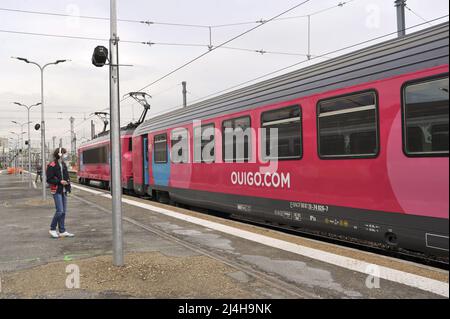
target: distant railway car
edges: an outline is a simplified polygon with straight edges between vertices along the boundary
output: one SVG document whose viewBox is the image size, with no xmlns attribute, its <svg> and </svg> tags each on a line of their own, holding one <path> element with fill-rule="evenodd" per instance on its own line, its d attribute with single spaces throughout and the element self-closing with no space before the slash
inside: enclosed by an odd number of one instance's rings
<svg viewBox="0 0 450 319">
<path fill-rule="evenodd" d="M 445 23 L 440 25 L 363 49 L 296 71 L 178 110 L 151 119 L 138 126 L 133 136 L 131 166 L 127 166 L 125 185 L 132 181 L 137 194 L 148 194 L 162 201 L 167 200 L 289 226 L 358 238 L 431 254 L 448 256 L 449 242 L 449 65 L 449 26 Z M 110 180 L 107 165 L 107 142 L 101 140 L 82 146 L 80 170 L 84 179 Z M 227 135 L 236 128 L 251 129 L 242 139 Z M 271 143 L 276 139 L 278 144 L 276 156 L 272 155 Z M 200 135 L 200 147 L 196 147 L 193 142 Z M 187 148 L 178 148 L 183 141 L 187 141 Z M 278 128 L 278 134 L 272 133 L 271 128 Z"/>
<path fill-rule="evenodd" d="M 88 184 L 92 181 L 101 182 L 104 188 L 109 188 L 110 182 L 110 145 L 109 132 L 105 132 L 92 140 L 81 145 L 78 150 L 78 179 L 81 184 Z M 121 134 L 122 168 L 122 187 L 127 190 L 133 190 L 132 161 L 132 136 L 134 128 L 129 129 L 122 129 Z"/>
</svg>

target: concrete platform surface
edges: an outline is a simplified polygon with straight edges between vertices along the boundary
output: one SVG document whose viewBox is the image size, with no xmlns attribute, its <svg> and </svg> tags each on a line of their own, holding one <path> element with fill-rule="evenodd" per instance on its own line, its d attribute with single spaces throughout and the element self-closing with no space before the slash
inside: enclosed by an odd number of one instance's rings
<svg viewBox="0 0 450 319">
<path fill-rule="evenodd" d="M 52 239 L 48 235 L 49 226 L 54 210 L 52 196 L 44 203 L 40 198 L 40 189 L 28 189 L 27 182 L 22 182 L 20 177 L 7 175 L 3 172 L 0 176 L 0 298 L 249 298 L 253 299 L 264 298 L 443 298 L 441 295 L 391 281 L 381 279 L 378 287 L 376 278 L 370 278 L 365 274 L 239 237 L 133 205 L 123 204 L 124 229 L 125 267 L 112 267 L 112 234 L 110 198 L 75 188 L 69 199 L 66 227 L 68 231 L 75 233 L 76 238 Z M 79 288 L 69 285 L 73 266 L 78 268 L 80 276 Z M 441 274 L 448 279 L 448 272 Z"/>
</svg>

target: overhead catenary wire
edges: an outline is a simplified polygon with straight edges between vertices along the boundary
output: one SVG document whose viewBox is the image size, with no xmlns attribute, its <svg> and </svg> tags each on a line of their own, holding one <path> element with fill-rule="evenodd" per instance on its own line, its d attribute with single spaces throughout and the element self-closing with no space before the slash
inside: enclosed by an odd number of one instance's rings
<svg viewBox="0 0 450 319">
<path fill-rule="evenodd" d="M 24 118 L 25 117 L 20 117 L 18 116 L 14 117 L 8 116 L 8 119 L 5 121 L 14 120 L 23 120 Z M 64 118 L 52 117 L 48 117 L 47 115 L 46 119 L 59 120 L 66 120 L 70 118 Z M 30 115 L 30 120 L 40 121 L 40 116 L 31 117 Z M 73 117 L 74 119 L 79 120 L 83 120 L 84 118 L 77 117 Z"/>
<path fill-rule="evenodd" d="M 263 79 L 267 77 L 287 70 L 292 68 L 312 61 L 324 57 L 328 57 L 333 54 L 340 53 L 340 52 L 355 48 L 390 36 L 397 35 L 398 30 L 379 36 L 360 42 L 321 54 L 313 57 L 309 60 L 304 60 L 270 72 L 260 76 L 251 79 L 221 90 L 201 97 L 192 101 L 191 100 L 191 104 L 215 97 L 219 95 L 241 87 L 259 80 Z M 418 24 L 405 28 L 405 31 L 420 27 L 426 24 L 432 23 L 449 17 L 449 15 L 445 15 L 434 19 Z M 175 110 L 183 107 L 181 105 L 177 105 L 157 114 L 157 115 L 166 113 L 168 111 Z"/>
<path fill-rule="evenodd" d="M 254 79 L 241 83 L 230 88 L 225 89 L 203 97 L 193 101 L 194 102 L 201 100 L 220 93 L 228 91 L 232 89 L 252 82 L 257 80 L 268 76 L 280 72 L 298 65 L 309 61 L 302 61 L 297 63 L 296 63 L 287 67 L 274 71 Z M 375 41 L 378 39 L 392 35 L 396 33 L 396 32 L 388 34 L 375 38 L 347 47 L 334 51 L 329 52 L 325 54 L 331 54 L 357 46 L 368 42 Z M 405 28 L 407 30 L 426 24 L 432 24 L 432 22 L 448 17 L 448 15 L 446 15 L 432 20 L 426 21 L 425 22 L 411 27 Z M 315 59 L 324 57 L 324 55 L 318 55 L 313 58 Z M 164 112 L 174 109 L 179 108 L 177 107 L 164 110 Z M 129 41 L 132 42 L 138 43 L 138 41 Z M 85 123 L 89 118 L 84 121 Z M 94 38 L 88 38 L 91 39 L 96 39 Z"/>
<path fill-rule="evenodd" d="M 340 2 L 336 5 L 331 6 L 323 9 L 318 10 L 308 14 L 286 17 L 282 17 L 272 20 L 275 21 L 283 21 L 297 19 L 303 19 L 323 13 L 331 10 L 336 8 L 340 8 L 349 3 L 357 1 L 358 0 L 347 0 L 349 1 L 344 1 Z M 214 28 L 220 28 L 238 26 L 264 23 L 267 20 L 262 19 L 258 20 L 240 22 L 224 24 L 214 25 L 210 27 Z"/>
<path fill-rule="evenodd" d="M 62 35 L 45 33 L 29 32 L 22 31 L 10 30 L 0 29 L 0 33 L 18 34 L 25 35 L 37 36 L 46 37 L 61 38 L 74 39 L 83 40 L 104 41 L 109 41 L 107 40 L 109 39 L 92 37 L 80 36 Z M 136 43 L 140 43 L 139 41 L 135 41 Z M 126 42 L 133 42 L 131 41 L 123 41 Z"/>
<path fill-rule="evenodd" d="M 74 126 L 74 130 L 82 125 L 95 116 L 96 115 L 92 114 L 90 116 L 85 119 L 81 122 L 77 124 Z M 71 131 L 70 129 L 65 131 L 60 135 L 63 135 L 70 132 Z"/>
<path fill-rule="evenodd" d="M 423 17 L 416 12 L 407 5 L 405 5 L 405 8 L 409 11 L 414 15 L 431 26 L 433 26 L 433 24 L 429 22 Z"/>
<path fill-rule="evenodd" d="M 108 17 L 91 16 L 81 15 L 76 15 L 59 13 L 39 11 L 25 10 L 6 8 L 0 8 L 0 11 L 20 13 L 51 16 L 70 18 L 75 18 L 93 20 L 105 21 L 109 21 Z M 187 24 L 167 22 L 151 21 L 147 20 L 125 19 L 116 19 L 120 22 L 137 23 L 142 24 L 153 25 L 157 25 L 176 26 L 180 27 L 201 28 L 207 28 L 208 26 L 203 25 L 191 24 Z"/>
<path fill-rule="evenodd" d="M 296 66 L 319 59 L 324 58 L 331 59 L 330 55 L 366 44 L 372 42 L 391 36 L 397 34 L 397 31 L 389 33 L 379 36 L 348 46 L 335 50 L 330 51 L 323 54 L 312 56 L 311 59 L 301 61 L 265 74 L 238 84 L 216 92 L 201 97 L 193 100 L 191 104 L 213 97 L 231 90 L 236 89 L 242 86 L 281 72 L 282 72 Z M 445 15 L 431 20 L 428 20 L 423 23 L 418 24 L 405 28 L 405 31 L 412 29 L 434 22 L 444 19 L 449 17 L 449 15 Z M 151 114 L 153 116 L 166 113 L 166 112 L 181 108 L 184 105 L 178 105 L 173 107 L 166 109 L 164 111 Z M 126 99 L 122 99 L 123 102 Z"/>
<path fill-rule="evenodd" d="M 63 38 L 81 40 L 101 41 L 108 42 L 109 40 L 105 38 L 101 38 L 82 36 L 61 35 L 55 34 L 44 33 L 30 32 L 0 29 L 0 33 L 6 33 L 27 35 L 58 38 Z M 119 40 L 123 43 L 138 44 L 142 44 L 150 46 L 168 46 L 191 47 L 200 47 L 209 50 L 213 49 L 218 47 L 206 44 L 192 43 L 180 43 L 158 42 L 148 42 L 128 40 Z M 289 52 L 273 51 L 261 49 L 237 48 L 235 47 L 229 47 L 223 46 L 217 48 L 224 49 L 242 51 L 258 53 L 262 54 L 275 55 L 298 56 L 306 56 L 306 54 L 302 53 Z"/>
<path fill-rule="evenodd" d="M 158 93 L 155 93 L 151 95 L 152 97 L 156 97 L 164 94 L 175 89 L 176 88 L 180 87 L 183 84 L 179 83 L 170 87 L 157 92 Z"/>
<path fill-rule="evenodd" d="M 203 28 L 209 30 L 209 45 L 197 44 L 171 43 L 156 43 L 149 41 L 140 43 L 150 45 L 165 45 L 191 47 L 206 47 L 210 51 L 218 48 L 212 44 L 212 29 L 228 27 L 239 25 L 257 24 L 262 25 L 270 21 L 274 21 L 304 18 L 308 18 L 308 49 L 306 54 L 302 53 L 283 52 L 271 51 L 261 49 L 257 50 L 244 48 L 225 48 L 236 50 L 258 53 L 262 54 L 292 56 L 305 56 L 309 59 L 312 57 L 310 45 L 310 23 L 311 17 L 331 10 L 335 8 L 343 7 L 345 5 L 356 1 L 358 0 L 348 0 L 346 1 L 341 1 L 335 5 L 309 13 L 304 15 L 287 17 L 278 16 L 278 17 L 267 20 L 261 19 L 256 21 L 214 25 L 187 24 L 168 22 L 163 22 L 126 19 L 118 19 L 122 22 L 126 22 L 143 23 L 149 25 L 161 25 L 183 27 L 188 27 Z M 102 20 L 109 20 L 109 18 L 103 17 L 76 15 L 57 13 L 37 11 L 24 10 L 4 8 L 0 8 L 0 11 L 45 15 L 85 19 Z M 108 41 L 108 39 L 90 38 L 86 37 L 54 35 L 47 34 L 42 36 L 65 37 L 73 39 L 86 39 L 100 41 Z M 14 31 L 9 31 L 11 33 L 19 33 L 33 35 L 39 35 L 37 34 Z M 138 43 L 138 41 L 134 41 L 122 40 L 123 43 Z M 0 30 L 0 32 L 9 32 L 6 30 Z"/>
<path fill-rule="evenodd" d="M 224 46 L 220 46 L 219 49 L 224 49 L 240 51 L 250 52 L 262 54 L 277 55 L 300 56 L 307 56 L 307 54 L 305 53 L 287 52 L 275 51 L 260 49 L 241 48 L 237 47 Z M 178 43 L 169 43 L 155 42 L 157 43 L 151 42 L 144 43 L 145 44 L 152 46 L 152 45 L 173 46 L 196 47 L 202 47 L 207 48 L 209 51 L 217 46 L 212 45 L 200 44 Z"/>
<path fill-rule="evenodd" d="M 66 114 L 70 115 L 75 114 L 86 114 L 92 112 L 90 111 L 86 111 L 82 112 L 76 111 L 65 112 L 61 111 L 47 111 L 44 113 L 49 114 Z M 0 110 L 0 113 L 23 113 L 23 111 L 18 109 L 13 109 L 9 110 Z M 37 112 L 39 111 L 34 111 Z"/>
<path fill-rule="evenodd" d="M 162 21 L 143 20 L 135 19 L 118 19 L 119 22 L 135 23 L 149 25 L 147 26 L 156 25 L 189 28 L 199 28 L 203 29 L 220 28 L 256 24 L 263 24 L 268 21 L 264 19 L 221 24 L 203 24 L 181 23 Z M 108 17 L 91 16 L 83 15 L 76 15 L 64 13 L 59 13 L 44 11 L 25 10 L 9 8 L 0 8 L 0 11 L 18 13 L 52 16 L 56 17 L 73 18 L 102 21 L 109 21 Z M 279 21 L 297 19 L 301 19 L 323 13 L 333 9 L 341 7 L 357 0 L 349 0 L 345 1 L 342 1 L 335 5 L 309 13 L 305 15 L 286 17 L 280 17 L 272 20 L 275 21 Z"/>
<path fill-rule="evenodd" d="M 231 50 L 241 51 L 258 53 L 262 55 L 268 54 L 271 55 L 277 55 L 296 56 L 302 56 L 306 57 L 309 55 L 305 53 L 286 52 L 274 51 L 273 51 L 261 49 L 259 50 L 250 49 L 233 47 L 224 46 L 220 48 L 222 49 L 226 49 Z M 313 56 L 315 55 L 310 55 Z"/>
<path fill-rule="evenodd" d="M 136 20 L 126 19 L 118 19 L 123 22 L 134 22 L 150 24 L 157 24 L 178 26 L 199 27 L 203 27 L 208 28 L 210 32 L 209 45 L 192 43 L 178 43 L 156 42 L 147 41 L 147 42 L 127 40 L 121 40 L 122 43 L 145 44 L 150 46 L 154 45 L 163 46 L 199 47 L 204 47 L 211 51 L 218 48 L 256 53 L 264 55 L 305 56 L 310 57 L 312 56 L 309 48 L 307 53 L 290 52 L 270 51 L 272 50 L 228 47 L 223 46 L 223 42 L 220 46 L 212 46 L 211 29 L 217 27 L 223 27 L 227 25 L 213 25 L 213 26 L 186 24 L 163 22 L 156 22 Z M 63 35 L 43 33 L 19 31 L 13 30 L 0 30 L 0 33 L 22 34 L 27 35 L 72 39 L 98 41 L 109 41 L 109 39 L 104 38 L 81 36 Z M 47 12 L 14 9 L 4 8 L 0 8 L 0 11 L 45 15 L 64 17 L 74 17 L 86 19 L 103 20 L 109 20 L 109 18 L 101 17 L 77 15 Z M 258 23 L 258 27 L 270 21 L 293 19 L 308 17 L 322 13 L 338 7 L 342 7 L 347 4 L 358 0 L 349 0 L 340 2 L 336 5 L 313 12 L 307 15 L 288 17 L 281 17 L 281 15 L 267 20 L 261 19 L 253 23 Z"/>
<path fill-rule="evenodd" d="M 253 31 L 274 20 L 275 19 L 280 17 L 302 6 L 311 0 L 306 0 L 301 2 L 278 14 L 269 19 L 265 22 L 247 30 L 223 42 L 219 45 L 187 62 L 180 66 L 174 69 L 168 73 L 139 89 L 138 92 L 140 92 L 157 83 L 186 67 L 207 55 L 212 52 L 223 46 L 225 46 L 229 43 Z M 121 102 L 127 99 L 127 96 L 121 100 Z"/>
</svg>

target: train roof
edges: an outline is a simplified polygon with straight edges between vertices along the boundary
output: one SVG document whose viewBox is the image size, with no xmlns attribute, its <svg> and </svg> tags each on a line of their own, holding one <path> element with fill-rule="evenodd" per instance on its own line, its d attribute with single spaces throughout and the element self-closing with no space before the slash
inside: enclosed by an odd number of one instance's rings
<svg viewBox="0 0 450 319">
<path fill-rule="evenodd" d="M 110 137 L 109 130 L 98 134 L 95 138 L 89 141 L 83 143 L 78 147 L 81 148 L 88 147 L 94 144 L 105 141 L 108 141 Z M 134 132 L 136 128 L 134 127 L 131 128 L 127 126 L 121 128 L 121 136 L 133 135 Z"/>
<path fill-rule="evenodd" d="M 449 54 L 449 23 L 446 22 L 435 26 L 377 44 L 301 69 L 269 79 L 189 106 L 185 108 L 166 113 L 150 119 L 141 124 L 133 134 L 136 136 L 179 125 L 185 124 L 197 119 L 206 119 L 226 114 L 233 113 L 257 107 L 350 86 L 435 66 L 448 64 Z"/>
</svg>

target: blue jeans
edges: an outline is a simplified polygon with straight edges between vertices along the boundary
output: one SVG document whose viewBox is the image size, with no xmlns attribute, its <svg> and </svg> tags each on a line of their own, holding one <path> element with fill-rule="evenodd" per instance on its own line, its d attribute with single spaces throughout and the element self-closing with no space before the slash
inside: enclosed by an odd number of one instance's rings
<svg viewBox="0 0 450 319">
<path fill-rule="evenodd" d="M 57 227 L 58 226 L 60 234 L 65 232 L 65 224 L 64 226 L 66 213 L 67 203 L 67 196 L 64 194 L 55 193 L 57 194 L 53 194 L 54 201 L 56 210 L 56 212 L 51 223 L 50 230 L 55 231 Z"/>
</svg>

